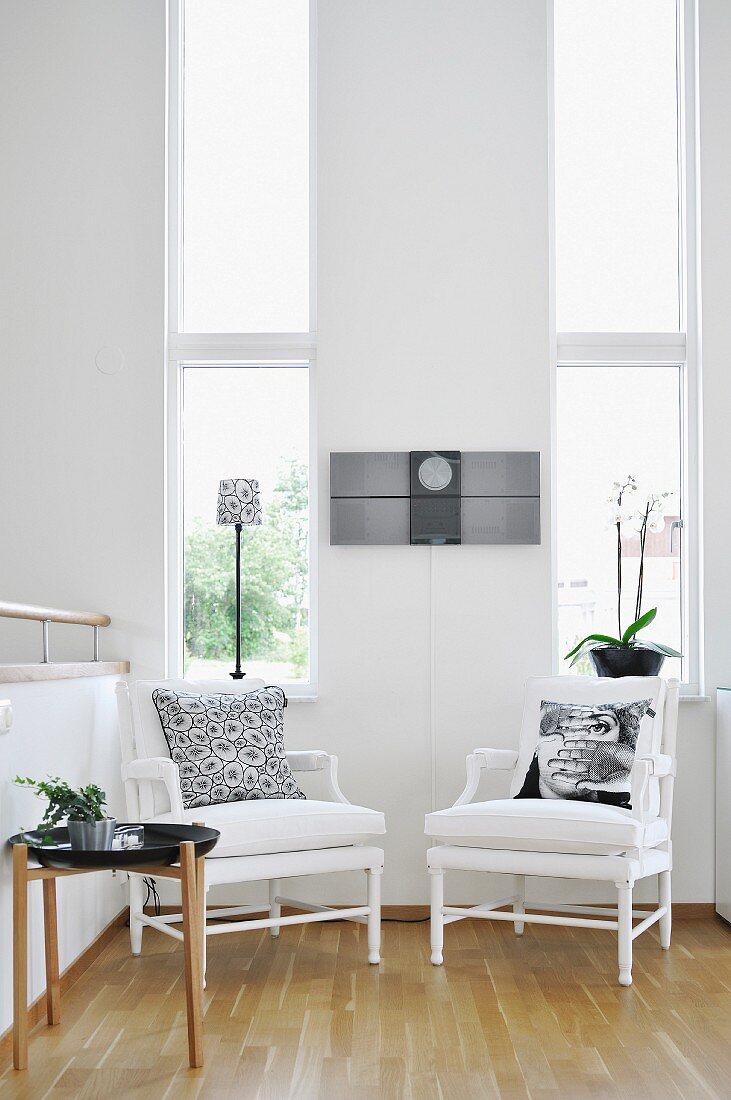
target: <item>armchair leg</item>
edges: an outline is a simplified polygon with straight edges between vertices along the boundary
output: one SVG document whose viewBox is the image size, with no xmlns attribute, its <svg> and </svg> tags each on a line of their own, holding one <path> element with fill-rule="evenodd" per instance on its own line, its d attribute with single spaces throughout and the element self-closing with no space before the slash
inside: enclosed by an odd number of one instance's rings
<svg viewBox="0 0 731 1100">
<path fill-rule="evenodd" d="M 272 920 L 281 916 L 281 905 L 275 899 L 279 896 L 281 888 L 280 880 L 274 879 L 269 881 L 269 914 Z M 280 925 L 273 925 L 271 928 L 271 938 L 278 938 L 280 933 Z"/>
<path fill-rule="evenodd" d="M 666 871 L 659 874 L 659 905 L 667 907 L 667 912 L 659 921 L 659 932 L 661 947 L 666 950 L 670 948 L 671 938 L 672 919 L 671 904 L 671 871 Z"/>
<path fill-rule="evenodd" d="M 632 982 L 632 887 L 626 883 L 617 883 L 618 895 L 618 944 L 619 984 L 623 986 L 630 986 Z"/>
<path fill-rule="evenodd" d="M 381 928 L 381 880 L 382 868 L 371 868 L 366 871 L 367 879 L 367 903 L 370 909 L 367 919 L 368 960 L 369 964 L 378 964 L 380 960 Z"/>
<path fill-rule="evenodd" d="M 430 928 L 431 932 L 431 963 L 436 966 L 443 964 L 443 918 L 444 888 L 444 870 L 430 870 L 431 898 Z"/>
<path fill-rule="evenodd" d="M 141 955 L 143 925 L 138 918 L 143 912 L 143 881 L 140 875 L 132 874 L 129 878 L 129 918 L 131 953 L 136 956 Z"/>
<path fill-rule="evenodd" d="M 516 901 L 513 904 L 513 914 L 525 914 L 525 875 L 514 875 Z M 524 931 L 524 922 L 516 920 L 514 923 L 514 928 L 516 936 L 521 936 Z"/>
</svg>

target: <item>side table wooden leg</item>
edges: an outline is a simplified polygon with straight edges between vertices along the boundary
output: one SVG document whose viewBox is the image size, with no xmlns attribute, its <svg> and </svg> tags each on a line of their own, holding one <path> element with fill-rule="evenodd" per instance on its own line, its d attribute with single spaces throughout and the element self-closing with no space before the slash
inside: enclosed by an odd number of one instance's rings
<svg viewBox="0 0 731 1100">
<path fill-rule="evenodd" d="M 44 927 L 45 953 L 47 1022 L 52 1026 L 60 1023 L 60 989 L 57 924 L 56 878 L 48 878 L 43 880 Z"/>
<path fill-rule="evenodd" d="M 207 952 L 206 917 L 205 861 L 205 857 L 197 857 L 195 861 L 196 867 L 196 882 L 200 936 L 201 960 L 201 984 L 204 991 L 206 984 Z M 194 822 L 194 826 L 205 827 L 203 822 Z"/>
<path fill-rule="evenodd" d="M 16 1070 L 28 1069 L 28 1010 L 27 987 L 27 894 L 28 890 L 27 869 L 27 845 L 18 844 L 13 846 L 13 1065 Z"/>
<path fill-rule="evenodd" d="M 192 1069 L 203 1065 L 202 1036 L 202 959 L 199 917 L 195 848 L 192 842 L 187 841 L 180 844 L 180 859 L 185 969 L 186 998 L 189 1056 L 189 1063 Z"/>
<path fill-rule="evenodd" d="M 198 924 L 200 955 L 200 969 L 199 978 L 201 989 L 205 989 L 206 960 L 207 954 L 206 921 L 205 860 L 204 856 L 195 859 L 196 871 L 196 894 L 197 908 L 196 919 Z"/>
</svg>

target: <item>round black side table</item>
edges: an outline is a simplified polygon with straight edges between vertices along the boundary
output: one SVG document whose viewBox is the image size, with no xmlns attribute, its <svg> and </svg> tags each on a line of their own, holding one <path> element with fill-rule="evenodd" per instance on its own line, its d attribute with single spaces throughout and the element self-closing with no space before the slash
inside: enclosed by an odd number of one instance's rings
<svg viewBox="0 0 731 1100">
<path fill-rule="evenodd" d="M 181 882 L 189 1063 L 192 1068 L 202 1066 L 202 1021 L 204 902 L 203 873 L 205 856 L 217 843 L 220 832 L 200 825 L 154 825 L 141 823 L 144 827 L 144 841 L 140 847 L 102 851 L 71 850 L 66 828 L 50 829 L 47 844 L 37 832 L 27 832 L 11 837 L 8 842 L 13 848 L 13 1064 L 17 1071 L 28 1067 L 27 933 L 27 883 L 40 879 L 43 885 L 47 1020 L 50 1026 L 60 1024 L 60 981 L 58 957 L 56 878 L 105 870 L 121 870 L 177 880 Z"/>
</svg>

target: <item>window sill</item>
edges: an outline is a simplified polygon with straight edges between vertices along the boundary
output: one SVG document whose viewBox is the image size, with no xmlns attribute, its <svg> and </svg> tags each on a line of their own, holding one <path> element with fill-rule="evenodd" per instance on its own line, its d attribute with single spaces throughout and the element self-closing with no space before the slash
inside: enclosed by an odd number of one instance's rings
<svg viewBox="0 0 731 1100">
<path fill-rule="evenodd" d="M 318 691 L 317 684 L 311 683 L 307 684 L 303 683 L 281 683 L 279 685 L 286 695 L 288 704 L 301 703 L 313 703 L 318 701 Z"/>
<path fill-rule="evenodd" d="M 679 703 L 707 703 L 711 701 L 711 697 L 707 695 L 690 694 L 686 695 L 680 694 L 679 699 Z"/>
</svg>

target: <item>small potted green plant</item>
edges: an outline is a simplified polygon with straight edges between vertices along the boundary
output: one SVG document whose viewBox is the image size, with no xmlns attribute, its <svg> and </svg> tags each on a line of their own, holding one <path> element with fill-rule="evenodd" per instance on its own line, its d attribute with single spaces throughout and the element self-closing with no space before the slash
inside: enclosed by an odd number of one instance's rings
<svg viewBox="0 0 731 1100">
<path fill-rule="evenodd" d="M 66 819 L 71 848 L 79 850 L 111 850 L 116 820 L 105 816 L 106 793 L 93 783 L 76 790 L 58 776 L 50 776 L 45 780 L 36 780 L 29 777 L 15 776 L 15 784 L 32 790 L 40 797 L 47 799 L 48 804 L 38 831 L 47 842 L 51 829 Z"/>
<path fill-rule="evenodd" d="M 649 625 L 657 616 L 657 607 L 642 613 L 645 548 L 647 532 L 661 532 L 665 524 L 663 509 L 668 493 L 660 495 L 649 494 L 642 507 L 636 511 L 627 510 L 626 496 L 637 492 L 636 480 L 630 475 L 623 485 L 616 481 L 609 502 L 613 506 L 612 526 L 616 527 L 617 549 L 617 637 L 599 633 L 591 634 L 582 639 L 565 657 L 573 665 L 588 654 L 598 676 L 618 678 L 624 676 L 655 675 L 659 672 L 666 656 L 681 657 L 678 651 L 660 643 L 637 638 L 638 633 Z M 621 620 L 621 605 L 623 576 L 622 525 L 635 522 L 640 544 L 640 555 L 634 620 L 623 632 Z"/>
</svg>

